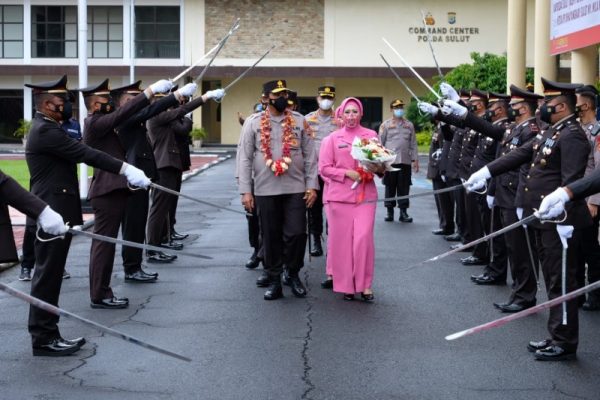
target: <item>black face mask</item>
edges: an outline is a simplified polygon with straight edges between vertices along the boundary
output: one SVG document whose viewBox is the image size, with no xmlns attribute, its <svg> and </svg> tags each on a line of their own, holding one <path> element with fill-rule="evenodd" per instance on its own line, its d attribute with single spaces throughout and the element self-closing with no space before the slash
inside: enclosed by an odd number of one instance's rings
<svg viewBox="0 0 600 400">
<path fill-rule="evenodd" d="M 518 110 L 511 107 L 508 110 L 508 120 L 512 122 L 513 120 L 514 122 L 516 118 L 522 115 L 522 113 Z"/>
<path fill-rule="evenodd" d="M 486 121 L 491 122 L 492 122 L 492 119 L 495 115 L 495 110 L 491 110 L 490 109 L 486 110 L 483 117 Z"/>
<path fill-rule="evenodd" d="M 115 108 L 114 105 L 114 103 L 112 99 L 111 99 L 106 103 L 100 103 L 100 109 L 98 112 L 102 114 L 108 114 L 113 112 Z"/>
<path fill-rule="evenodd" d="M 71 118 L 73 114 L 73 110 L 72 103 L 70 102 L 66 102 L 64 105 L 64 107 L 62 113 L 62 121 L 67 121 Z"/>
<path fill-rule="evenodd" d="M 543 104 L 540 108 L 540 119 L 544 122 L 548 123 L 549 125 L 551 122 L 551 115 L 556 112 L 556 106 L 550 106 L 547 104 Z"/>
<path fill-rule="evenodd" d="M 282 112 L 287 108 L 288 104 L 287 100 L 288 99 L 283 96 L 281 96 L 276 99 L 269 99 L 269 103 L 279 112 Z"/>
</svg>

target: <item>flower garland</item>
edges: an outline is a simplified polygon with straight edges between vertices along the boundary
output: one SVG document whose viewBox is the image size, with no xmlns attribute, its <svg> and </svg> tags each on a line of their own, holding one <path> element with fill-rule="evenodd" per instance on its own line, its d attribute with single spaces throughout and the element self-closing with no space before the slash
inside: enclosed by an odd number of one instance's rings
<svg viewBox="0 0 600 400">
<path fill-rule="evenodd" d="M 260 132 L 261 148 L 267 167 L 269 167 L 276 176 L 283 175 L 288 169 L 292 162 L 290 148 L 294 137 L 293 132 L 293 128 L 295 125 L 295 120 L 292 115 L 287 109 L 284 113 L 284 119 L 282 123 L 283 128 L 282 143 L 282 158 L 277 160 L 273 160 L 271 148 L 271 128 L 270 113 L 268 109 L 263 112 L 261 119 L 261 128 Z"/>
</svg>

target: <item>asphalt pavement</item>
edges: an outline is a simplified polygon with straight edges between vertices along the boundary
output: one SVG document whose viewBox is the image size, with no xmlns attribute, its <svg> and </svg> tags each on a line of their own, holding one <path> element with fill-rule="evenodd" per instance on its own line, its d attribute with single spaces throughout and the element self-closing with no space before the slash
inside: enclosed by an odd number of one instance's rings
<svg viewBox="0 0 600 400">
<path fill-rule="evenodd" d="M 176 229 L 191 234 L 184 249 L 214 257 L 210 261 L 182 256 L 173 264 L 147 266 L 161 274 L 156 284 L 125 284 L 118 249 L 112 285 L 116 295 L 130 297 L 129 310 L 96 310 L 89 307 L 88 281 L 89 239 L 74 237 L 66 267 L 73 277 L 63 283 L 60 306 L 72 312 L 192 358 L 192 363 L 179 361 L 98 332 L 73 320 L 61 319 L 60 327 L 64 337 L 86 336 L 88 343 L 76 355 L 62 358 L 32 357 L 27 325 L 28 305 L 0 292 L 0 399 L 339 399 L 600 399 L 600 313 L 581 312 L 578 360 L 559 363 L 537 362 L 525 348 L 529 340 L 547 338 L 545 312 L 511 323 L 502 327 L 448 343 L 444 336 L 503 316 L 491 304 L 508 299 L 508 286 L 475 286 L 468 278 L 483 267 L 464 267 L 457 261 L 465 252 L 408 270 L 408 266 L 448 250 L 449 243 L 431 233 L 437 222 L 433 197 L 415 198 L 409 210 L 415 223 L 383 222 L 384 208 L 379 206 L 375 224 L 376 260 L 373 304 L 342 301 L 342 295 L 321 289 L 319 284 L 324 275 L 325 257 L 307 259 L 302 274 L 310 293 L 306 299 L 297 299 L 284 287 L 285 298 L 271 302 L 263 301 L 263 290 L 254 285 L 260 270 L 246 270 L 243 266 L 250 253 L 244 216 L 180 199 Z M 241 210 L 234 178 L 234 159 L 230 159 L 188 180 L 181 189 L 185 194 Z M 26 292 L 30 284 L 17 281 L 17 267 L 0 274 L 1 281 Z M 413 192 L 426 190 L 429 186 L 422 172 L 415 176 Z M 546 299 L 543 288 L 538 301 Z"/>
</svg>

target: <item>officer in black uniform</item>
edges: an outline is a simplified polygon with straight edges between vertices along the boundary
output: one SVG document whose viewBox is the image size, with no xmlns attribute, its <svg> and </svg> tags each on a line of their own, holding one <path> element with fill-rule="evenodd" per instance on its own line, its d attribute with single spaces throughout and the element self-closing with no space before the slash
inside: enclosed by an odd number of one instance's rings
<svg viewBox="0 0 600 400">
<path fill-rule="evenodd" d="M 442 122 L 438 122 L 433 132 L 429 150 L 429 158 L 426 179 L 431 179 L 434 190 L 442 189 L 448 187 L 444 173 L 444 167 L 447 163 L 447 153 L 450 147 L 451 141 L 444 140 L 442 129 Z M 439 228 L 431 232 L 436 235 L 449 235 L 454 233 L 455 226 L 454 223 L 454 205 L 452 197 L 452 193 L 443 193 L 435 195 L 436 207 L 438 212 L 439 224 Z"/>
<path fill-rule="evenodd" d="M 132 185 L 147 187 L 150 181 L 140 170 L 65 135 L 59 123 L 72 106 L 68 99 L 67 76 L 56 81 L 38 84 L 29 84 L 25 86 L 32 88 L 36 112 L 29 135 L 26 148 L 26 159 L 31 177 L 31 192 L 47 203 L 72 225 L 82 225 L 81 205 L 76 163 L 80 162 L 115 173 L 123 173 Z M 35 241 L 36 266 L 31 286 L 31 295 L 56 306 L 58 302 L 64 269 L 72 235 L 67 233 L 64 238 L 47 242 Z M 85 341 L 81 338 L 74 341 L 65 341 L 61 336 L 57 325 L 59 317 L 31 305 L 29 319 L 29 331 L 32 337 L 33 354 L 40 356 L 60 356 L 70 354 L 78 350 Z"/>
<path fill-rule="evenodd" d="M 576 106 L 575 89 L 581 85 L 554 82 L 541 78 L 544 88 L 545 102 L 540 109 L 540 118 L 551 125 L 548 129 L 541 132 L 531 141 L 494 161 L 476 172 L 470 177 L 466 184 L 468 190 L 476 190 L 485 185 L 485 180 L 512 170 L 525 163 L 530 163 L 530 170 L 525 179 L 523 205 L 525 217 L 531 215 L 537 208 L 544 217 L 543 207 L 539 207 L 542 200 L 558 187 L 568 185 L 583 177 L 585 170 L 590 147 L 584 131 L 576 120 Z M 575 358 L 578 345 L 579 332 L 577 300 L 572 300 L 567 303 L 567 321 L 563 324 L 562 307 L 550 308 L 548 323 L 549 339 L 529 342 L 528 349 L 534 353 L 537 360 L 562 360 Z M 533 220 L 530 224 L 535 231 L 536 241 L 541 258 L 541 263 L 549 299 L 553 299 L 562 295 L 562 254 L 563 248 L 556 224 L 550 223 L 541 224 L 539 220 Z M 577 249 L 581 240 L 582 229 L 591 224 L 591 218 L 584 200 L 578 200 L 567 204 L 567 219 L 559 224 L 574 226 L 572 236 L 569 240 L 566 261 L 566 293 L 577 289 L 576 273 L 581 254 Z"/>
</svg>

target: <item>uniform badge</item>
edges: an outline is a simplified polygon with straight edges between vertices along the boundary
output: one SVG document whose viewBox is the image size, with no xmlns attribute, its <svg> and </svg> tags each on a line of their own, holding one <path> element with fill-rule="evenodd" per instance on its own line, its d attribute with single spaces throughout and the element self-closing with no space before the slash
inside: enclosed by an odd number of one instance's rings
<svg viewBox="0 0 600 400">
<path fill-rule="evenodd" d="M 547 163 L 548 162 L 544 159 L 541 159 L 540 161 L 540 165 L 543 167 L 545 167 Z"/>
</svg>

